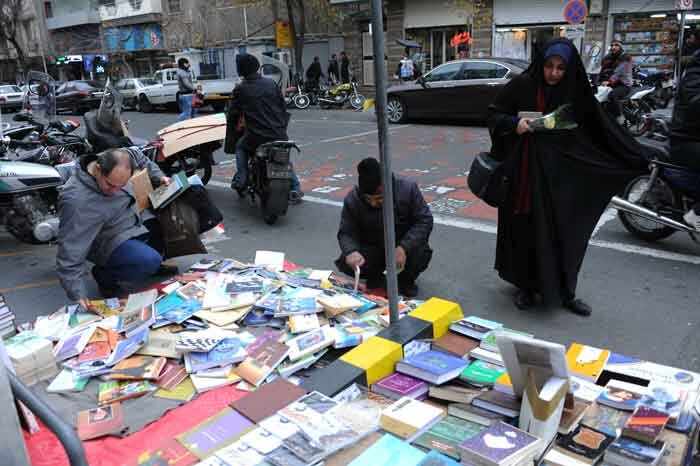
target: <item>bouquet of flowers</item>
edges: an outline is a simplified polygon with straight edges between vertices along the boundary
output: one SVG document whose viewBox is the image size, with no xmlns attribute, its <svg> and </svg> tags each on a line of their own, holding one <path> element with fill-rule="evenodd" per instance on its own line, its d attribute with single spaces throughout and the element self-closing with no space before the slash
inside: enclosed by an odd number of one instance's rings
<svg viewBox="0 0 700 466">
<path fill-rule="evenodd" d="M 566 104 L 561 106 L 554 111 L 548 114 L 530 121 L 529 126 L 535 131 L 558 130 L 575 129 L 578 125 L 575 120 L 573 108 L 571 104 Z"/>
</svg>

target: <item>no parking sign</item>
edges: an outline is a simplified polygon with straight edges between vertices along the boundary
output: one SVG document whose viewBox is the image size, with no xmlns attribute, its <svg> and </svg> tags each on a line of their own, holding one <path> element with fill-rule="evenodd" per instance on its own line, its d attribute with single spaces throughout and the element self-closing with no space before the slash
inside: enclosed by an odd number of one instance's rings
<svg viewBox="0 0 700 466">
<path fill-rule="evenodd" d="M 587 8 L 586 3 L 582 0 L 570 0 L 566 5 L 564 9 L 564 17 L 568 24 L 576 25 L 581 24 L 585 19 L 587 15 Z"/>
</svg>

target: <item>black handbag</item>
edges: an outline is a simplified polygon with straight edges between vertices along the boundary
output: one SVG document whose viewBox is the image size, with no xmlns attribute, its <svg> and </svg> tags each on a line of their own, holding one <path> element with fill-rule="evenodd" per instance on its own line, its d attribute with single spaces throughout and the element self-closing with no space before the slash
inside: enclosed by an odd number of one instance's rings
<svg viewBox="0 0 700 466">
<path fill-rule="evenodd" d="M 477 197 L 493 207 L 500 207 L 503 203 L 505 199 L 506 189 L 506 180 L 503 171 L 503 162 L 497 160 L 491 157 L 490 153 L 483 152 L 478 154 L 472 163 L 468 176 L 467 182 L 469 188 Z"/>
</svg>

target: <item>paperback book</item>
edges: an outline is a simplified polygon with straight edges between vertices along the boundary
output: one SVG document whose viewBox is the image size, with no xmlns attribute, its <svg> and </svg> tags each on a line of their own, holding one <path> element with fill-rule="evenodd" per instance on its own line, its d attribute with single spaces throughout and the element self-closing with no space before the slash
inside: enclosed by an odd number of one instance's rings
<svg viewBox="0 0 700 466">
<path fill-rule="evenodd" d="M 431 350 L 400 361 L 396 364 L 396 371 L 419 378 L 420 379 L 438 385 L 458 377 L 461 372 L 466 368 L 469 362 L 465 360 L 442 352 Z"/>
<path fill-rule="evenodd" d="M 396 400 L 404 396 L 417 399 L 424 396 L 428 391 L 428 384 L 420 379 L 402 374 L 398 373 L 394 373 L 382 379 L 371 386 L 372 391 L 391 399 Z"/>
</svg>

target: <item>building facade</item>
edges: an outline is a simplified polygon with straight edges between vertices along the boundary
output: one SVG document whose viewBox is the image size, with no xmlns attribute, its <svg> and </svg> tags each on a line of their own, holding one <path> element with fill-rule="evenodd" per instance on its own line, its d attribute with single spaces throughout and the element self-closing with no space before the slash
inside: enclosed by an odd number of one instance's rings
<svg viewBox="0 0 700 466">
<path fill-rule="evenodd" d="M 17 19 L 16 38 L 25 57 L 24 70 L 19 62 L 17 51 L 13 45 L 8 42 L 4 43 L 0 42 L 0 82 L 18 82 L 23 80 L 24 73 L 32 69 L 41 70 L 48 70 L 47 57 L 51 52 L 48 46 L 49 42 L 47 32 L 43 18 L 42 2 L 38 0 L 24 0 L 20 2 L 21 8 Z"/>
</svg>

